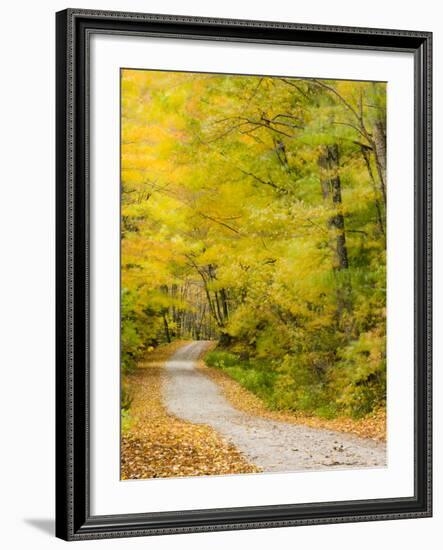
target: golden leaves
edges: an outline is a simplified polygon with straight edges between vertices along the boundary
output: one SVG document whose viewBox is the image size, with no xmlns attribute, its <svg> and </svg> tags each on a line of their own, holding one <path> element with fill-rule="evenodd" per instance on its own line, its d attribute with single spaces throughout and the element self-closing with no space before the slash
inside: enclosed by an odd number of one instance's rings
<svg viewBox="0 0 443 550">
<path fill-rule="evenodd" d="M 135 374 L 127 376 L 126 381 L 134 396 L 130 412 L 132 419 L 129 430 L 122 434 L 121 457 L 121 479 L 138 479 L 243 473 L 251 473 L 260 471 L 257 467 L 248 463 L 233 445 L 223 439 L 209 426 L 192 424 L 181 420 L 167 413 L 162 403 L 161 395 L 163 362 L 184 342 L 175 342 L 147 354 L 145 359 Z"/>
</svg>

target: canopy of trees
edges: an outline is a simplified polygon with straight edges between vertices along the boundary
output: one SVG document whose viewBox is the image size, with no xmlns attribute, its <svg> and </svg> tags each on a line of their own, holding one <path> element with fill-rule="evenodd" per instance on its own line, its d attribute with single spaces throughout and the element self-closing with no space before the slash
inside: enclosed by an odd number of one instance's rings
<svg viewBox="0 0 443 550">
<path fill-rule="evenodd" d="M 176 338 L 219 339 L 219 352 L 212 360 L 217 366 L 235 362 L 268 387 L 271 406 L 333 415 L 339 413 L 361 416 L 384 404 L 386 375 L 385 344 L 386 262 L 386 83 L 132 70 L 121 71 L 122 128 L 121 135 L 122 342 L 122 372 L 133 369 L 146 349 Z"/>
</svg>

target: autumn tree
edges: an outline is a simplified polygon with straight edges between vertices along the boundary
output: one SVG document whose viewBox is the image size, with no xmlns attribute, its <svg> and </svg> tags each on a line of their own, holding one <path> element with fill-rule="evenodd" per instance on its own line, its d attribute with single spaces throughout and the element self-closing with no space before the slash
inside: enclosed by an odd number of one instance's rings
<svg viewBox="0 0 443 550">
<path fill-rule="evenodd" d="M 219 349 L 246 362 L 251 373 L 256 369 L 271 373 L 274 407 L 364 414 L 383 404 L 385 398 L 386 132 L 386 85 L 382 83 L 129 70 L 122 71 L 122 367 L 132 369 L 147 348 L 175 338 L 218 339 Z"/>
</svg>

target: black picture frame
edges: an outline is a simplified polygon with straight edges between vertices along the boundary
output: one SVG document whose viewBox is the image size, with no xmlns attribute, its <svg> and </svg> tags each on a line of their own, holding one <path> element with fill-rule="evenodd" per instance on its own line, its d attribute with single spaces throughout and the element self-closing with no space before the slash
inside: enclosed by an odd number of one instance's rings
<svg viewBox="0 0 443 550">
<path fill-rule="evenodd" d="M 56 234 L 56 495 L 56 536 L 66 540 L 73 540 L 210 531 L 429 517 L 432 513 L 431 402 L 431 328 L 432 324 L 431 271 L 432 250 L 431 231 L 431 69 L 432 33 L 424 32 L 223 19 L 69 9 L 56 14 Z M 375 50 L 413 53 L 415 69 L 415 393 L 415 492 L 413 497 L 370 500 L 265 506 L 104 516 L 91 516 L 89 502 L 89 376 L 89 212 L 88 207 L 89 185 L 89 38 L 95 33 L 179 37 L 184 38 Z"/>
</svg>

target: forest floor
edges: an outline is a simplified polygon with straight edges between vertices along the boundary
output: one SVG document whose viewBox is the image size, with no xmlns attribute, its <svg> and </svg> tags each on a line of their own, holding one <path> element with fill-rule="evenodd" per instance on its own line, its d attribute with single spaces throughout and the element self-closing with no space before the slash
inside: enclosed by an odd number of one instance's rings
<svg viewBox="0 0 443 550">
<path fill-rule="evenodd" d="M 127 382 L 131 389 L 133 399 L 130 411 L 129 425 L 122 434 L 121 455 L 121 479 L 134 479 L 204 475 L 215 475 L 258 472 L 259 468 L 249 463 L 239 451 L 207 424 L 193 424 L 168 413 L 163 404 L 162 391 L 166 376 L 165 363 L 173 353 L 183 347 L 184 342 L 174 342 L 166 346 L 163 346 L 148 354 L 145 361 L 139 364 L 137 371 L 127 377 Z"/>
<path fill-rule="evenodd" d="M 186 342 L 180 341 L 161 347 L 148 354 L 135 373 L 126 377 L 133 397 L 129 422 L 122 435 L 121 458 L 121 479 L 132 479 L 249 473 L 265 471 L 286 471 L 376 467 L 383 467 L 386 463 L 386 446 L 382 439 L 381 427 L 383 419 L 352 421 L 321 420 L 267 410 L 260 400 L 223 372 L 206 366 L 201 357 L 215 344 L 211 342 Z"/>
</svg>

